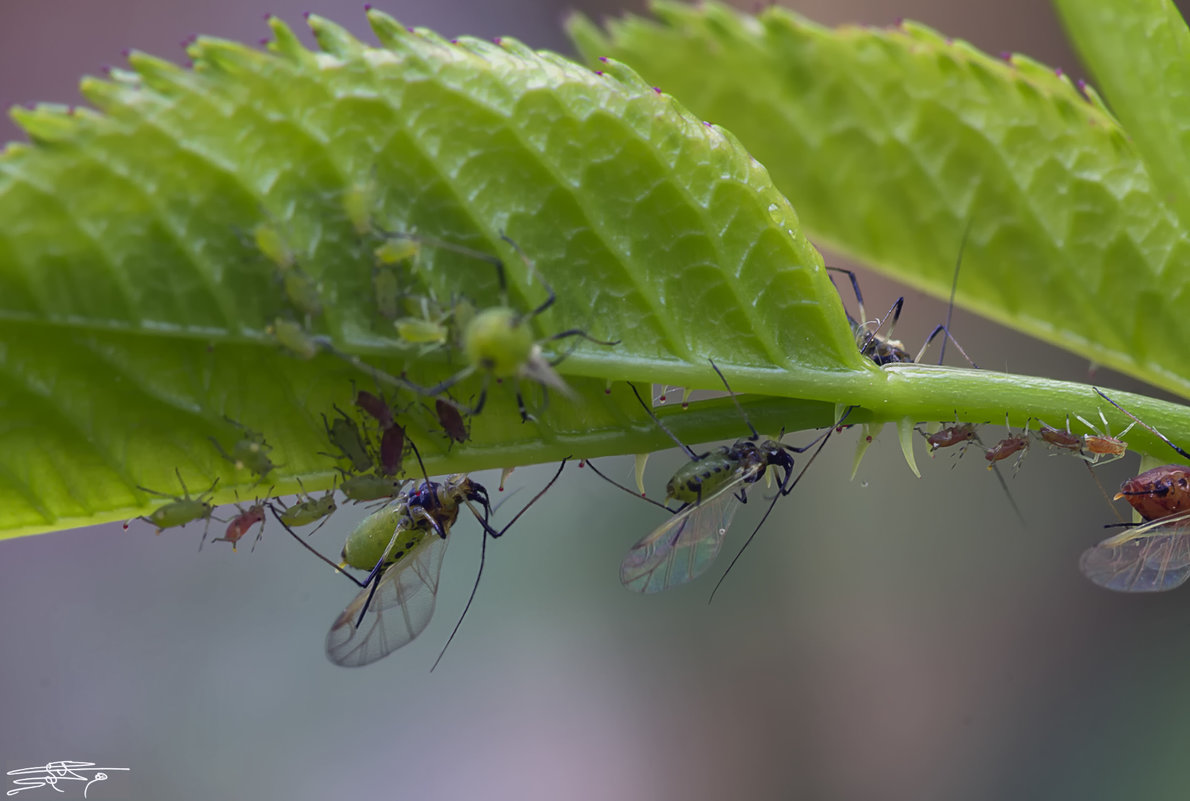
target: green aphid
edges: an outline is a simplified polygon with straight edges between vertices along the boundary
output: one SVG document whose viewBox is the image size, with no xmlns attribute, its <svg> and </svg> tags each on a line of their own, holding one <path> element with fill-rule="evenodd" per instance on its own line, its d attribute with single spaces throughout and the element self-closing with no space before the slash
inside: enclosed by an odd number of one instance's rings
<svg viewBox="0 0 1190 801">
<path fill-rule="evenodd" d="M 155 526 L 159 535 L 166 528 L 180 527 L 199 519 L 206 519 L 208 527 L 214 507 L 209 501 L 219 480 L 217 477 L 206 491 L 193 498 L 189 496 L 188 490 L 177 469 L 174 469 L 183 490 L 183 497 L 174 496 L 146 488 L 138 485 L 138 489 L 156 496 L 172 499 L 171 501 L 155 509 L 148 515 L 135 518 L 145 521 Z M 131 521 L 124 523 L 124 530 L 128 529 Z M 204 530 L 204 541 L 207 534 Z"/>
<path fill-rule="evenodd" d="M 294 355 L 305 360 L 311 359 L 327 346 L 323 338 L 311 336 L 301 324 L 282 318 L 276 318 L 272 324 L 266 330 L 280 345 Z"/>
<path fill-rule="evenodd" d="M 350 500 L 359 503 L 379 500 L 396 497 L 401 494 L 407 481 L 367 473 L 346 478 L 339 486 L 339 490 Z"/>
<path fill-rule="evenodd" d="M 525 406 L 519 383 L 525 380 L 535 381 L 544 390 L 551 388 L 564 394 L 572 394 L 553 367 L 567 354 L 552 360 L 545 356 L 542 345 L 576 336 L 609 347 L 619 342 L 599 340 L 576 328 L 557 333 L 540 340 L 534 338 L 530 321 L 552 307 L 557 295 L 517 245 L 507 236 L 501 237 L 521 258 L 531 279 L 536 279 L 546 291 L 546 299 L 528 312 L 520 312 L 509 306 L 504 262 L 499 257 L 468 248 L 414 235 L 380 232 L 397 241 L 414 240 L 486 262 L 495 267 L 502 304 L 478 311 L 464 323 L 456 320 L 457 330 L 461 331 L 461 346 L 468 365 L 453 376 L 431 387 L 409 386 L 420 394 L 435 397 L 477 372 L 484 378 L 475 408 L 464 410 L 470 414 L 479 414 L 484 406 L 490 381 L 511 379 L 518 381 L 517 400 L 522 420 L 529 420 L 531 416 Z"/>
<path fill-rule="evenodd" d="M 395 267 L 387 264 L 378 264 L 373 268 L 372 279 L 374 295 L 378 314 L 385 319 L 394 319 L 399 313 L 400 289 L 400 281 Z"/>
<path fill-rule="evenodd" d="M 420 244 L 416 241 L 406 238 L 389 238 L 373 250 L 376 265 L 394 265 L 411 259 L 420 252 Z"/>
<path fill-rule="evenodd" d="M 282 272 L 282 284 L 286 297 L 296 310 L 308 318 L 319 316 L 323 310 L 319 285 L 306 273 L 296 266 L 292 266 Z"/>
<path fill-rule="evenodd" d="M 320 498 L 316 498 L 305 493 L 303 486 L 302 491 L 298 496 L 301 500 L 293 505 L 285 508 L 277 515 L 285 525 L 293 527 L 309 525 L 320 520 L 324 520 L 338 509 L 334 499 L 334 490 L 329 490 Z"/>
<path fill-rule="evenodd" d="M 260 223 L 253 230 L 253 239 L 257 248 L 282 271 L 290 270 L 296 263 L 295 255 L 289 247 L 279 229 L 274 225 L 266 223 Z"/>
<path fill-rule="evenodd" d="M 374 461 L 363 435 L 354 419 L 335 406 L 338 416 L 332 421 L 328 421 L 325 414 L 321 415 L 331 445 L 338 450 L 340 456 L 350 462 L 356 472 L 366 472 L 372 468 Z"/>
<path fill-rule="evenodd" d="M 348 219 L 359 236 L 365 236 L 372 231 L 371 212 L 375 205 L 375 185 L 373 181 L 355 183 L 345 191 L 342 200 L 342 207 Z"/>
<path fill-rule="evenodd" d="M 374 263 L 372 276 L 373 290 L 378 313 L 385 319 L 394 319 L 400 313 L 401 283 L 398 265 L 416 256 L 418 249 L 417 242 L 390 240 L 385 241 L 374 250 Z"/>
<path fill-rule="evenodd" d="M 441 323 L 426 318 L 405 317 L 397 319 L 394 323 L 399 337 L 410 344 L 443 344 L 447 341 L 449 334 L 449 328 Z"/>
<path fill-rule="evenodd" d="M 228 422 L 240 429 L 244 434 L 232 447 L 228 453 L 214 437 L 209 438 L 221 455 L 235 466 L 237 470 L 248 470 L 261 480 L 277 466 L 270 460 L 269 453 L 272 449 L 267 443 L 262 435 L 228 418 Z"/>
<path fill-rule="evenodd" d="M 321 293 L 318 284 L 298 266 L 296 256 L 285 240 L 277 226 L 261 222 L 253 231 L 253 238 L 257 248 L 275 265 L 278 278 L 282 285 L 283 291 L 290 304 L 300 313 L 310 318 L 320 315 L 322 311 Z"/>
<path fill-rule="evenodd" d="M 398 336 L 408 344 L 425 346 L 426 350 L 452 344 L 452 340 L 457 340 L 460 331 L 465 329 L 474 315 L 474 306 L 468 301 L 460 299 L 450 308 L 444 309 L 436 303 L 423 296 L 418 300 L 417 304 L 408 303 L 408 307 L 419 316 L 404 316 L 394 321 Z"/>
</svg>

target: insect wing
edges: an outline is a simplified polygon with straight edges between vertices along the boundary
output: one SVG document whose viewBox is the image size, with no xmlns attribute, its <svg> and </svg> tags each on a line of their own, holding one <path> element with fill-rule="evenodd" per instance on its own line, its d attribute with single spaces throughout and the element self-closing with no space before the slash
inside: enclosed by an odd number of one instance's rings
<svg viewBox="0 0 1190 801">
<path fill-rule="evenodd" d="M 719 553 L 727 530 L 741 503 L 735 494 L 744 482 L 742 478 L 726 485 L 719 492 L 700 503 L 681 510 L 634 546 L 621 563 L 620 580 L 627 589 L 643 593 L 654 593 L 691 581 L 706 571 Z"/>
<path fill-rule="evenodd" d="M 411 641 L 427 627 L 433 613 L 446 543 L 446 539 L 431 533 L 408 555 L 387 568 L 379 579 L 373 596 L 371 587 L 363 589 L 334 622 L 326 638 L 326 652 L 330 661 L 341 666 L 354 667 L 366 665 L 378 660 Z M 356 622 L 370 596 L 372 600 L 357 627 Z"/>
<path fill-rule="evenodd" d="M 1118 592 L 1159 592 L 1173 589 L 1185 583 L 1190 576 L 1190 523 L 1184 514 L 1172 520 L 1159 520 L 1105 540 L 1084 552 L 1080 559 L 1080 571 L 1098 586 Z"/>
</svg>

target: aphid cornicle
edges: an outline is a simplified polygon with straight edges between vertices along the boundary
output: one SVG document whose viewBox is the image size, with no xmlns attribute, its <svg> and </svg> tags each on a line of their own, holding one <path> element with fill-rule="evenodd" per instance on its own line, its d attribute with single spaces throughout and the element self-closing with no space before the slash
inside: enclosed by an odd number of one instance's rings
<svg viewBox="0 0 1190 801">
<path fill-rule="evenodd" d="M 427 480 L 406 488 L 399 498 L 362 521 L 348 537 L 343 548 L 340 572 L 362 589 L 335 620 L 326 637 L 326 655 L 333 663 L 347 667 L 363 666 L 380 659 L 411 641 L 427 627 L 434 609 L 440 571 L 447 541 L 463 504 L 469 508 L 484 530 L 479 572 L 469 600 L 446 645 L 452 640 L 475 596 L 482 573 L 488 537 L 499 538 L 555 483 L 565 465 L 565 459 L 551 480 L 498 532 L 488 522 L 492 510 L 485 487 L 460 474 L 439 482 Z M 347 567 L 370 571 L 368 576 L 360 581 L 342 570 Z M 290 530 L 295 539 L 309 549 L 303 540 Z M 334 564 L 314 551 L 323 561 Z"/>
<path fill-rule="evenodd" d="M 406 384 L 421 395 L 436 397 L 477 372 L 484 378 L 475 408 L 464 410 L 469 414 L 479 414 L 485 405 L 490 381 L 531 380 L 542 386 L 543 392 L 550 388 L 568 394 L 570 390 L 553 368 L 569 354 L 563 354 L 550 361 L 544 354 L 542 345 L 568 338 L 579 337 L 600 345 L 613 346 L 619 342 L 598 340 L 577 327 L 556 333 L 541 340 L 534 340 L 530 322 L 555 304 L 555 291 L 511 238 L 501 234 L 501 239 L 513 249 L 525 264 L 531 281 L 536 278 L 546 292 L 547 298 L 529 312 L 520 312 L 509 306 L 508 291 L 504 262 L 498 256 L 418 235 L 390 232 L 381 233 L 396 240 L 409 239 L 486 262 L 496 268 L 501 305 L 480 310 L 467 320 L 461 335 L 462 351 L 469 365 L 453 376 L 430 387 Z M 518 385 L 516 396 L 522 421 L 531 418 Z"/>
<path fill-rule="evenodd" d="M 657 425 L 669 435 L 691 459 L 667 481 L 667 500 L 678 500 L 681 505 L 668 520 L 635 545 L 621 562 L 620 579 L 625 588 L 644 593 L 654 593 L 693 580 L 706 571 L 719 553 L 727 530 L 740 504 L 746 501 L 746 487 L 760 480 L 770 466 L 780 472 L 777 493 L 744 547 L 749 543 L 774 507 L 776 500 L 790 493 L 800 477 L 793 478 L 793 454 L 804 452 L 817 444 L 820 452 L 833 428 L 801 448 L 762 438 L 747 417 L 719 368 L 711 362 L 729 392 L 752 435 L 732 444 L 699 454 L 680 441 L 656 416 L 633 385 L 629 385 L 642 406 Z"/>
</svg>

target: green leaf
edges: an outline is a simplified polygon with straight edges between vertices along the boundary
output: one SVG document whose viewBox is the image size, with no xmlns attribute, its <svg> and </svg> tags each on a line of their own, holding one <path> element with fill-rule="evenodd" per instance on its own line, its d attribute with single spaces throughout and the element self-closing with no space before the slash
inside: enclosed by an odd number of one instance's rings
<svg viewBox="0 0 1190 801">
<path fill-rule="evenodd" d="M 1183 353 L 1190 334 L 1188 273 L 1190 239 L 1117 122 L 1092 98 L 1082 97 L 1066 78 L 1024 57 L 997 60 L 910 22 L 894 29 L 822 28 L 784 10 L 770 7 L 756 19 L 714 3 L 699 8 L 659 1 L 656 22 L 631 17 L 609 24 L 606 34 L 581 17 L 571 21 L 570 31 L 585 57 L 611 56 L 625 61 L 705 118 L 730 127 L 765 165 L 798 210 L 810 235 L 938 296 L 947 296 L 963 231 L 970 222 L 957 302 L 1000 322 L 1167 389 L 1190 397 L 1190 365 Z M 1139 73 L 1129 79 L 1134 94 L 1151 83 Z M 1154 111 L 1167 101 L 1160 95 L 1143 100 Z"/>
<path fill-rule="evenodd" d="M 275 448 L 276 491 L 291 490 L 300 475 L 309 489 L 331 485 L 334 464 L 320 415 L 350 408 L 355 389 L 404 372 L 429 385 L 459 370 L 459 355 L 446 349 L 421 357 L 376 310 L 373 249 L 385 239 L 357 229 L 361 196 L 374 226 L 414 232 L 502 257 L 507 264 L 513 309 L 529 310 L 547 296 L 500 234 L 507 231 L 558 292 L 555 306 L 533 320 L 538 338 L 575 327 L 621 342 L 612 348 L 582 341 L 559 368 L 581 403 L 556 396 L 539 423 L 521 424 L 512 389 L 496 385 L 467 445 L 449 450 L 431 412 L 406 390 L 397 393 L 431 473 L 661 447 L 667 442 L 623 386 L 607 395 L 610 379 L 718 385 L 707 358 L 716 358 L 739 390 L 832 400 L 801 405 L 807 424 L 828 424 L 842 383 L 870 386 L 882 377 L 860 354 L 836 293 L 788 204 L 733 136 L 703 123 L 614 63 L 597 74 L 551 54 L 535 54 L 515 41 L 450 43 L 372 12 L 383 49 L 365 47 L 325 20 L 310 18 L 324 52 L 310 53 L 275 19 L 271 53 L 205 38 L 192 45 L 193 71 L 133 53 L 130 70 L 83 82 L 83 91 L 102 113 L 49 107 L 13 111 L 34 144 L 9 147 L 0 162 L 0 324 L 4 340 L 5 427 L 0 449 L 0 528 L 14 534 L 129 516 L 152 499 L 136 486 L 180 495 L 175 467 L 193 491 L 220 477 L 220 500 L 262 492 L 217 454 L 210 437 L 229 447 L 241 434 L 225 417 L 261 432 Z M 322 310 L 311 323 L 332 348 L 308 362 L 283 353 L 267 330 L 276 318 L 301 318 L 280 285 L 278 265 L 257 247 L 260 225 L 319 287 Z M 479 308 L 501 303 L 495 268 L 484 261 L 426 243 L 417 259 L 409 300 L 467 295 Z M 739 417 L 719 410 L 689 416 L 704 439 L 739 432 Z M 477 396 L 482 383 L 471 379 L 452 390 L 464 402 Z M 359 370 L 354 355 L 376 369 Z"/>
<path fill-rule="evenodd" d="M 329 488 L 337 477 L 324 419 L 352 409 L 356 388 L 394 393 L 401 419 L 433 474 L 656 449 L 670 444 L 623 381 L 719 389 L 712 358 L 738 392 L 773 396 L 741 399 L 754 426 L 770 432 L 828 426 L 854 404 L 848 423 L 898 422 L 904 441 L 916 420 L 995 422 L 1094 414 L 1102 402 L 1085 386 L 983 372 L 902 365 L 881 370 L 859 353 L 851 325 L 818 255 L 800 232 L 797 216 L 759 163 L 727 131 L 705 124 L 613 60 L 594 73 L 550 53 L 533 53 L 513 40 L 448 42 L 373 12 L 369 16 L 383 47 L 365 47 L 322 18 L 309 20 L 323 50 L 309 53 L 276 19 L 270 53 L 208 38 L 192 45 L 193 71 L 134 53 L 132 68 L 82 85 L 99 112 L 48 107 L 13 112 L 34 140 L 0 156 L 0 319 L 4 412 L 0 438 L 0 532 L 12 535 L 129 516 L 162 502 L 151 495 L 202 491 L 218 478 L 217 501 L 290 491 Z M 489 394 L 467 442 L 452 446 L 439 429 L 432 406 L 408 387 L 448 381 L 463 366 L 462 327 L 437 351 L 401 339 L 386 306 L 464 313 L 463 297 L 476 307 L 524 315 L 570 387 L 546 404 L 534 379 L 485 384 L 479 372 L 449 389 L 463 406 Z M 662 413 L 669 428 L 686 443 L 746 434 L 732 402 L 720 399 Z M 245 435 L 240 424 L 266 437 L 277 470 L 263 483 L 220 456 Z M 1180 407 L 1120 393 L 1116 399 L 1175 438 L 1190 442 L 1190 419 Z M 411 263 L 398 269 L 376 261 L 376 247 L 412 242 L 383 232 L 417 232 Z M 550 343 L 549 336 L 574 329 L 619 342 L 612 347 L 582 340 Z M 309 359 L 284 352 L 269 327 L 300 339 Z M 522 423 L 516 390 L 528 396 L 538 419 Z M 493 257 L 503 262 L 509 288 L 502 292 Z M 1137 446 L 1165 448 L 1142 433 Z"/>
<path fill-rule="evenodd" d="M 1139 2 L 1115 0 L 1057 0 L 1055 4 L 1079 53 L 1103 87 L 1109 102 L 1124 124 L 1164 199 L 1177 211 L 1184 229 L 1190 222 L 1190 132 L 1190 32 L 1176 6 L 1167 0 L 1143 0 Z"/>
</svg>

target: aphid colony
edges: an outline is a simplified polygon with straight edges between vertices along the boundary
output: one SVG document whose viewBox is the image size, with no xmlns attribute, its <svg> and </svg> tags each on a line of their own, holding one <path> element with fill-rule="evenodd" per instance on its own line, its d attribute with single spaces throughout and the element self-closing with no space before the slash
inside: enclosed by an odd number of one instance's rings
<svg viewBox="0 0 1190 801">
<path fill-rule="evenodd" d="M 324 437 L 323 454 L 339 474 L 332 488 L 320 494 L 301 492 L 290 503 L 272 497 L 274 484 L 226 519 L 216 516 L 211 499 L 218 482 L 194 496 L 177 473 L 181 496 L 140 486 L 142 491 L 168 500 L 142 519 L 161 530 L 202 522 L 201 550 L 213 521 L 227 528 L 216 540 L 236 545 L 255 528 L 254 550 L 271 518 L 296 540 L 358 586 L 358 596 L 335 621 L 326 640 L 327 656 L 338 665 L 356 666 L 375 661 L 414 638 L 429 623 L 445 543 L 463 507 L 470 510 L 487 537 L 498 538 L 545 492 L 544 488 L 500 530 L 489 522 L 493 511 L 486 488 L 464 475 L 431 480 L 408 428 L 441 434 L 432 446 L 443 452 L 469 443 L 472 417 L 483 410 L 492 382 L 511 382 L 522 421 L 529 422 L 547 408 L 549 389 L 568 396 L 569 390 L 554 368 L 570 351 L 548 355 L 549 344 L 567 339 L 584 339 L 608 347 L 616 345 L 574 328 L 538 339 L 532 332 L 533 321 L 555 303 L 556 294 L 517 245 L 505 236 L 501 240 L 524 264 L 531 283 L 541 288 L 545 298 L 523 313 L 510 303 L 504 262 L 497 256 L 427 237 L 383 231 L 373 224 L 366 199 L 350 192 L 344 200 L 344 210 L 361 242 L 371 249 L 376 322 L 418 357 L 437 349 L 450 359 L 462 356 L 465 364 L 450 377 L 428 387 L 386 372 L 339 350 L 327 334 L 317 333 L 324 320 L 323 285 L 309 273 L 278 225 L 263 222 L 246 238 L 267 263 L 280 309 L 268 331 L 283 351 L 306 360 L 326 353 L 349 362 L 369 390 L 352 385 L 351 395 L 318 412 Z M 418 262 L 425 248 L 457 254 L 491 266 L 499 302 L 486 308 L 459 292 L 443 302 L 419 276 Z M 217 453 L 236 473 L 250 477 L 253 487 L 264 488 L 277 467 L 265 434 L 225 417 L 226 431 L 209 439 Z M 314 549 L 295 529 L 320 529 L 345 501 L 380 505 L 348 536 L 338 565 Z M 465 402 L 451 394 L 473 375 L 478 379 L 478 392 Z M 363 580 L 350 576 L 349 569 L 367 571 Z"/>
<path fill-rule="evenodd" d="M 619 342 L 595 338 L 579 327 L 536 338 L 533 332 L 534 320 L 555 305 L 558 297 L 549 283 L 515 241 L 502 233 L 499 240 L 524 266 L 530 285 L 539 286 L 545 297 L 527 310 L 518 309 L 510 300 L 505 261 L 495 254 L 412 232 L 387 230 L 376 223 L 370 211 L 372 187 L 357 185 L 344 194 L 343 210 L 362 247 L 370 248 L 372 308 L 367 310 L 375 333 L 417 359 L 437 352 L 451 359 L 461 355 L 464 364 L 450 376 L 429 385 L 417 384 L 404 375 L 393 375 L 339 349 L 328 335 L 316 332 L 324 308 L 321 285 L 308 274 L 276 225 L 264 222 L 253 231 L 254 246 L 270 265 L 281 306 L 269 330 L 279 347 L 304 360 L 325 352 L 347 361 L 379 385 L 402 388 L 426 398 L 433 398 L 437 415 L 451 440 L 461 443 L 467 436 L 461 413 L 472 415 L 483 411 L 492 382 L 512 382 L 522 421 L 535 416 L 524 396 L 528 387 L 538 392 L 537 411 L 546 409 L 550 389 L 567 396 L 569 389 L 554 368 L 569 355 L 569 350 L 551 355 L 546 350 L 561 340 L 580 339 L 611 348 Z M 447 297 L 433 289 L 422 264 L 428 256 L 455 257 L 490 266 L 498 303 L 484 306 L 468 293 L 455 290 Z M 474 375 L 479 381 L 477 395 L 465 402 L 447 393 Z"/>
<path fill-rule="evenodd" d="M 1140 524 L 1108 524 L 1124 530 L 1082 553 L 1079 564 L 1081 572 L 1096 585 L 1119 592 L 1158 592 L 1176 588 L 1190 579 L 1190 465 L 1169 464 L 1152 468 L 1124 481 L 1112 500 L 1127 500 L 1141 520 Z M 1039 430 L 1031 431 L 1028 425 L 1018 434 L 1012 433 L 984 451 L 989 462 L 1017 455 L 1017 464 L 1031 442 L 1046 446 L 1052 453 L 1069 455 L 1082 461 L 1089 468 L 1122 458 L 1129 448 L 1123 438 L 1136 424 L 1148 430 L 1189 462 L 1189 453 L 1096 388 L 1098 396 L 1132 420 L 1114 436 L 1101 408 L 1099 413 L 1102 428 L 1081 417 L 1076 418 L 1088 432 L 1080 434 L 1071 431 L 1069 420 L 1060 429 L 1037 420 Z M 980 442 L 974 425 L 955 423 L 926 436 L 932 450 Z"/>
<path fill-rule="evenodd" d="M 247 506 L 235 503 L 236 515 L 226 520 L 217 517 L 210 499 L 217 481 L 202 493 L 193 496 L 178 473 L 181 497 L 142 487 L 142 491 L 170 499 L 142 519 L 161 531 L 200 521 L 205 525 L 199 548 L 207 541 L 211 521 L 227 525 L 223 535 L 212 540 L 229 542 L 233 547 L 256 527 L 254 546 L 261 540 L 270 515 L 300 545 L 331 565 L 360 589 L 356 597 L 333 624 L 326 640 L 326 655 L 338 665 L 359 666 L 374 662 L 413 639 L 429 624 L 445 545 L 462 507 L 470 510 L 480 525 L 486 537 L 500 538 L 560 475 L 564 462 L 547 485 L 500 530 L 490 524 L 492 508 L 486 488 L 462 474 L 435 481 L 427 476 L 418 449 L 397 420 L 415 414 L 434 417 L 444 436 L 444 449 L 467 440 L 467 422 L 452 404 L 427 405 L 417 400 L 398 410 L 381 394 L 356 389 L 350 409 L 335 406 L 322 420 L 327 449 L 323 454 L 333 460 L 341 476 L 335 487 L 319 495 L 302 491 L 291 504 L 271 497 L 273 486 Z M 338 564 L 315 550 L 295 529 L 314 526 L 305 536 L 313 535 L 337 510 L 341 502 L 378 502 L 380 506 L 354 528 L 347 538 Z M 238 439 L 228 447 L 212 437 L 215 450 L 262 486 L 276 467 L 268 456 L 272 450 L 263 434 L 231 420 L 227 421 Z M 414 454 L 421 479 L 403 477 L 406 453 Z M 353 578 L 346 569 L 367 571 L 364 579 Z"/>
<path fill-rule="evenodd" d="M 937 428 L 918 426 L 917 431 L 926 441 L 931 455 L 944 448 L 957 448 L 956 457 L 961 457 L 972 444 L 981 449 L 990 469 L 997 463 L 1012 459 L 1013 472 L 1017 471 L 1032 444 L 1045 446 L 1053 453 L 1068 455 L 1079 459 L 1090 465 L 1100 465 L 1122 458 L 1127 452 L 1127 445 L 1121 437 L 1127 433 L 1127 428 L 1117 436 L 1112 436 L 1105 418 L 1101 429 L 1080 417 L 1079 421 L 1090 433 L 1078 434 L 1072 433 L 1068 419 L 1064 429 L 1054 428 L 1043 421 L 1030 418 L 1022 429 L 1015 432 L 1006 419 L 1004 426 L 1004 437 L 985 445 L 979 433 L 981 426 L 971 423 L 954 423 Z"/>
<path fill-rule="evenodd" d="M 520 417 L 528 423 L 547 408 L 550 388 L 567 397 L 569 390 L 554 368 L 569 352 L 548 356 L 546 348 L 562 339 L 582 339 L 607 347 L 616 345 L 573 328 L 537 339 L 531 333 L 531 322 L 554 304 L 557 295 L 518 246 L 505 235 L 501 240 L 524 263 L 530 282 L 540 286 L 546 297 L 526 312 L 511 306 L 504 262 L 497 256 L 423 236 L 384 231 L 373 223 L 363 198 L 348 193 L 343 205 L 356 233 L 373 247 L 371 285 L 376 320 L 419 356 L 436 350 L 463 357 L 463 366 L 449 377 L 427 386 L 386 372 L 338 350 L 328 336 L 314 332 L 323 310 L 320 284 L 306 272 L 275 226 L 261 225 L 252 233 L 255 246 L 270 264 L 283 308 L 269 329 L 279 347 L 304 360 L 325 352 L 349 362 L 377 391 L 352 387 L 351 398 L 320 412 L 327 456 L 340 474 L 334 487 L 318 496 L 302 491 L 290 505 L 271 497 L 273 486 L 227 520 L 216 518 L 211 500 L 218 480 L 193 497 L 178 473 L 181 496 L 142 487 L 142 491 L 170 499 L 142 519 L 161 530 L 203 520 L 202 549 L 212 520 L 227 526 L 218 540 L 236 544 L 256 528 L 255 549 L 271 516 L 294 540 L 352 582 L 358 593 L 332 624 L 325 643 L 328 659 L 344 667 L 370 664 L 411 641 L 427 627 L 433 611 L 445 545 L 464 506 L 483 529 L 479 574 L 463 614 L 469 609 L 482 574 L 487 538 L 499 538 L 559 479 L 565 459 L 549 482 L 500 530 L 491 525 L 492 507 L 486 487 L 462 474 L 431 480 L 409 432 L 410 415 L 420 418 L 418 429 L 441 431 L 440 448 L 467 447 L 472 417 L 483 411 L 492 382 L 512 381 Z M 727 569 L 754 538 L 780 498 L 789 495 L 835 430 L 841 430 L 851 410 L 843 409 L 833 425 L 801 447 L 760 436 L 718 366 L 711 362 L 749 434 L 732 443 L 699 453 L 674 435 L 632 384 L 627 384 L 647 416 L 683 450 L 689 460 L 667 481 L 664 508 L 669 517 L 629 550 L 619 566 L 623 586 L 648 594 L 690 582 L 706 572 L 717 557 L 735 513 L 761 478 L 776 476 L 776 489 L 762 517 Z M 1082 571 L 1101 586 L 1130 592 L 1168 589 L 1190 578 L 1190 468 L 1168 465 L 1129 479 L 1116 497 L 1128 500 L 1146 521 L 1085 552 Z M 1122 438 L 1132 426 L 1113 436 L 1101 409 L 1102 428 L 1078 416 L 1084 434 L 1031 419 L 1017 432 L 1005 421 L 1006 435 L 985 445 L 975 424 L 957 422 L 930 429 L 918 428 L 931 450 L 982 448 L 989 470 L 1010 459 L 1015 473 L 1033 443 L 1079 459 L 1089 467 L 1121 458 L 1128 449 Z M 500 303 L 483 309 L 461 292 L 444 301 L 418 281 L 415 265 L 425 248 L 461 255 L 492 266 Z M 938 325 L 915 358 L 891 334 L 903 306 L 899 299 L 879 321 L 866 321 L 858 281 L 846 270 L 858 305 L 859 319 L 848 316 L 859 351 L 879 366 L 919 360 L 940 333 L 974 366 L 945 325 Z M 277 467 L 264 435 L 229 419 L 227 437 L 210 439 L 221 458 L 262 486 Z M 319 552 L 293 529 L 322 525 L 339 509 L 338 495 L 345 501 L 380 506 L 349 532 L 338 563 Z M 478 391 L 465 402 L 451 393 L 475 375 Z M 795 474 L 795 457 L 815 448 Z M 532 410 L 524 395 L 528 387 L 538 394 Z M 612 481 L 587 460 L 593 471 L 630 494 L 637 493 Z M 1134 422 L 1163 436 L 1121 408 Z"/>
</svg>

